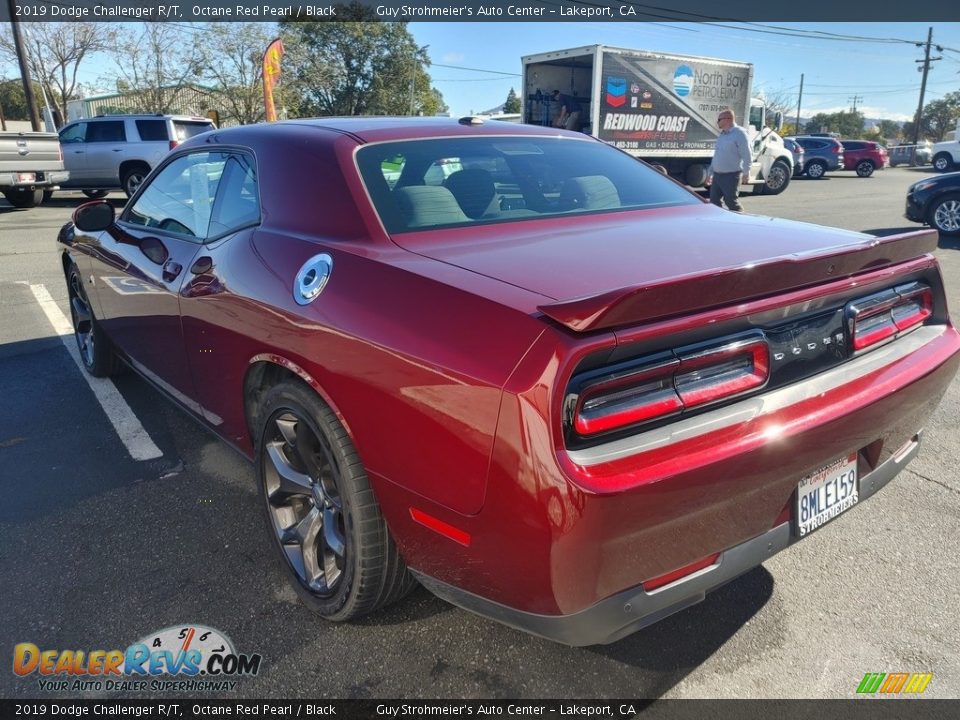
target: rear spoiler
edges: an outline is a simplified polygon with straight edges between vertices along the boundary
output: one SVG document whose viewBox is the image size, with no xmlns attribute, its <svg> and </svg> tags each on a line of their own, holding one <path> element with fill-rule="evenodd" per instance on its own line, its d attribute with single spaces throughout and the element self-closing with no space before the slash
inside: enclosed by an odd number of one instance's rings
<svg viewBox="0 0 960 720">
<path fill-rule="evenodd" d="M 937 247 L 938 233 L 933 230 L 920 230 L 882 238 L 871 238 L 859 244 L 830 248 L 807 254 L 795 254 L 771 259 L 760 264 L 718 269 L 707 274 L 674 277 L 648 285 L 626 287 L 571 300 L 540 305 L 538 309 L 553 320 L 577 332 L 585 332 L 647 322 L 743 302 L 846 277 L 900 263 L 931 252 Z"/>
</svg>

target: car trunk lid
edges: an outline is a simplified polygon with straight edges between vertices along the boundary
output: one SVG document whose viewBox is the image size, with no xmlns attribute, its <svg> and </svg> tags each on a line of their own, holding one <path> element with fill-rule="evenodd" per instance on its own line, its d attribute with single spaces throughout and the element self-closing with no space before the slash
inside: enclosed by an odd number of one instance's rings
<svg viewBox="0 0 960 720">
<path fill-rule="evenodd" d="M 737 215 L 709 207 L 685 207 L 662 209 L 487 225 L 462 229 L 399 234 L 393 239 L 405 249 L 539 294 L 551 300 L 538 306 L 542 313 L 573 330 L 582 332 L 645 322 L 741 302 L 812 285 L 895 264 L 932 251 L 937 246 L 937 233 L 928 231 L 911 232 L 883 238 L 773 218 Z"/>
</svg>

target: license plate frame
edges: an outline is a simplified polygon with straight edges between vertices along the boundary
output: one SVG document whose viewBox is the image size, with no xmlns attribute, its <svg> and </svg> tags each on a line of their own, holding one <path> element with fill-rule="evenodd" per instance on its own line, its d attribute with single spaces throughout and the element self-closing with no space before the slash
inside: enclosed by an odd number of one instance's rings
<svg viewBox="0 0 960 720">
<path fill-rule="evenodd" d="M 859 503 L 860 487 L 860 479 L 857 464 L 858 454 L 854 452 L 833 461 L 804 477 L 798 482 L 794 501 L 795 535 L 799 538 L 806 537 Z"/>
</svg>

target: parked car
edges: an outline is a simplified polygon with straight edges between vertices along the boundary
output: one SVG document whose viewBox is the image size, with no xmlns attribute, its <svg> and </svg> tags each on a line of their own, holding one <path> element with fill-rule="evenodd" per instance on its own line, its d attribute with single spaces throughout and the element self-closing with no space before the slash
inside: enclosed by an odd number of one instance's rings
<svg viewBox="0 0 960 720">
<path fill-rule="evenodd" d="M 69 180 L 61 183 L 61 187 L 81 189 L 91 198 L 102 197 L 112 190 L 121 189 L 131 198 L 152 168 L 172 149 L 189 138 L 215 128 L 213 122 L 207 118 L 170 115 L 107 115 L 75 121 L 60 129 L 59 136 L 65 165 L 70 174 Z"/>
<path fill-rule="evenodd" d="M 784 146 L 793 154 L 793 172 L 794 176 L 802 175 L 804 169 L 805 150 L 798 142 L 790 138 L 783 138 Z"/>
<path fill-rule="evenodd" d="M 0 132 L 0 192 L 11 205 L 18 208 L 31 208 L 41 203 L 50 189 L 67 180 L 68 174 L 65 170 L 56 134 L 36 132 L 11 132 Z"/>
<path fill-rule="evenodd" d="M 960 235 L 960 171 L 943 175 L 926 178 L 910 186 L 907 192 L 905 217 L 912 221 L 930 225 L 943 235 Z"/>
<path fill-rule="evenodd" d="M 895 167 L 902 164 L 914 166 L 915 165 L 923 165 L 931 163 L 932 154 L 931 147 L 929 142 L 925 142 L 917 145 L 910 144 L 899 145 L 888 148 L 889 162 L 891 167 Z"/>
<path fill-rule="evenodd" d="M 854 170 L 859 177 L 870 177 L 878 169 L 882 169 L 888 165 L 889 160 L 886 148 L 877 142 L 860 140 L 840 140 L 843 147 L 843 170 Z"/>
<path fill-rule="evenodd" d="M 813 179 L 820 179 L 827 171 L 844 169 L 843 145 L 835 138 L 824 136 L 800 136 L 791 138 L 797 142 L 804 148 L 805 154 L 803 173 Z"/>
<path fill-rule="evenodd" d="M 573 645 L 611 642 L 688 606 L 872 496 L 917 454 L 925 426 L 960 365 L 960 337 L 948 316 L 932 231 L 881 237 L 723 211 L 621 151 L 579 133 L 527 125 L 428 118 L 326 118 L 238 127 L 198 135 L 169 153 L 119 214 L 103 199 L 79 207 L 58 237 L 77 347 L 89 373 L 105 377 L 125 362 L 253 462 L 268 535 L 281 570 L 305 604 L 331 621 L 360 617 L 400 598 L 418 581 L 450 602 L 532 633 Z M 429 185 L 426 176 L 454 161 L 460 168 Z M 856 575 L 856 566 L 827 564 L 816 571 Z"/>
</svg>

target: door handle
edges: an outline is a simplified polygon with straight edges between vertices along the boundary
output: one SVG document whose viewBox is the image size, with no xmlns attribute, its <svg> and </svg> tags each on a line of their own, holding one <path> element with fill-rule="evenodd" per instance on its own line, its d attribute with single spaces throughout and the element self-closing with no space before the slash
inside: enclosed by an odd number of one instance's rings
<svg viewBox="0 0 960 720">
<path fill-rule="evenodd" d="M 169 260 L 164 264 L 162 273 L 164 281 L 171 282 L 179 275 L 182 270 L 182 265 L 171 260 Z"/>
</svg>

